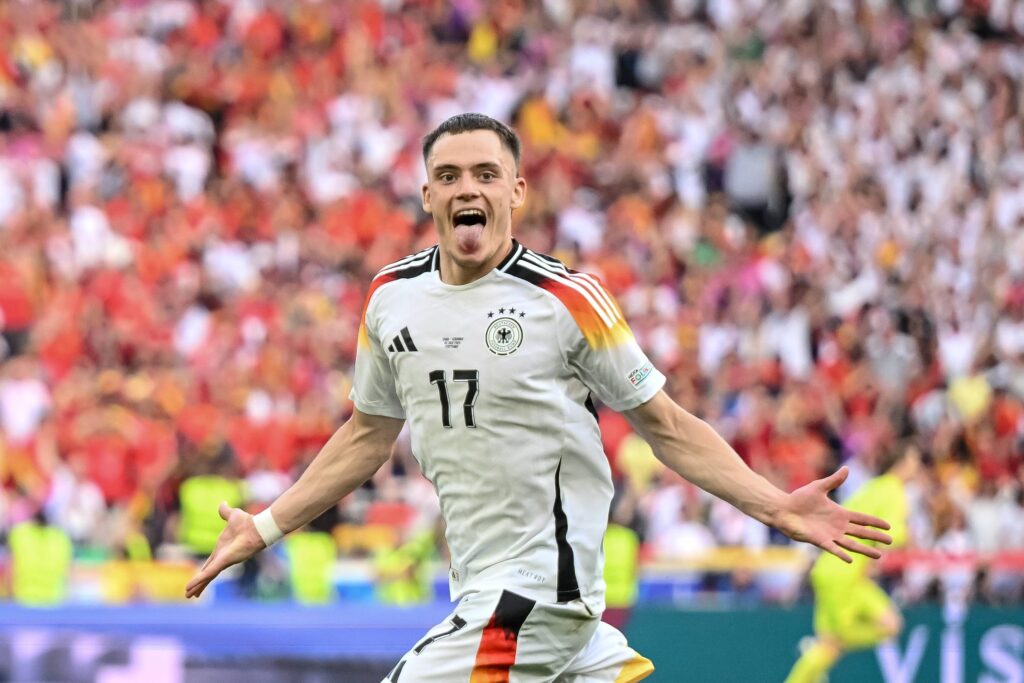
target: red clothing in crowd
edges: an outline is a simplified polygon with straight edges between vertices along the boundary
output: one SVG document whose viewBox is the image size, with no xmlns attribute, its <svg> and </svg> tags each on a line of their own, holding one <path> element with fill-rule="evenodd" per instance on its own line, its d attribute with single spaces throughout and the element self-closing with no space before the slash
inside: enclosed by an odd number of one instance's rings
<svg viewBox="0 0 1024 683">
<path fill-rule="evenodd" d="M 108 503 L 122 503 L 129 500 L 135 489 L 132 464 L 133 449 L 131 443 L 121 435 L 112 431 L 104 431 L 85 437 L 78 446 L 86 457 L 88 476 L 100 489 Z"/>
<path fill-rule="evenodd" d="M 0 260 L 0 330 L 20 330 L 28 328 L 34 319 L 34 309 L 31 299 L 28 285 L 25 281 L 22 273 L 9 262 Z"/>
</svg>

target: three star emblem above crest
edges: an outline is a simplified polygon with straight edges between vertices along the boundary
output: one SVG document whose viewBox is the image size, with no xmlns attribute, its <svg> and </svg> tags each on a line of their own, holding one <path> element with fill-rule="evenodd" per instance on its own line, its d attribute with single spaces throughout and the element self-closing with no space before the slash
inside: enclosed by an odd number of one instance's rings
<svg viewBox="0 0 1024 683">
<path fill-rule="evenodd" d="M 516 318 L 523 319 L 526 315 L 525 311 L 518 310 L 514 307 L 502 307 L 497 308 L 497 315 L 492 311 L 487 311 L 487 318 L 492 321 L 489 325 L 485 334 L 485 341 L 489 350 L 496 355 L 505 356 L 512 354 L 521 346 L 524 336 L 522 327 Z"/>
</svg>

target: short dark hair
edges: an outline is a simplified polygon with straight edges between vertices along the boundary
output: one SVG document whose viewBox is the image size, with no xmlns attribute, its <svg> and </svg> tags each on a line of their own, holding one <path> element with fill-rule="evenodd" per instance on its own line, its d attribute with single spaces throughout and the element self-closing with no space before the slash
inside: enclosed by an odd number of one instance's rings
<svg viewBox="0 0 1024 683">
<path fill-rule="evenodd" d="M 497 134 L 503 146 L 513 154 L 517 173 L 520 165 L 521 155 L 521 144 L 518 136 L 510 127 L 497 120 L 483 114 L 475 113 L 464 113 L 450 117 L 423 138 L 422 149 L 425 164 L 435 143 L 443 135 L 452 135 L 479 130 L 488 130 Z"/>
</svg>

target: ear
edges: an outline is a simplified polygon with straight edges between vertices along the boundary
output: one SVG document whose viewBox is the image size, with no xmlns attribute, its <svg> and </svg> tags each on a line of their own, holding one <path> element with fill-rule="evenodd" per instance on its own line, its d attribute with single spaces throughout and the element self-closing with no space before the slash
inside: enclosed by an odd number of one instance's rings
<svg viewBox="0 0 1024 683">
<path fill-rule="evenodd" d="M 430 199 L 429 185 L 426 183 L 424 183 L 421 188 L 421 193 L 422 207 L 424 211 L 428 214 L 432 214 Z"/>
<path fill-rule="evenodd" d="M 520 208 L 525 202 L 527 190 L 527 184 L 525 178 L 518 176 L 515 179 L 515 184 L 511 204 L 511 208 L 514 210 Z"/>
</svg>

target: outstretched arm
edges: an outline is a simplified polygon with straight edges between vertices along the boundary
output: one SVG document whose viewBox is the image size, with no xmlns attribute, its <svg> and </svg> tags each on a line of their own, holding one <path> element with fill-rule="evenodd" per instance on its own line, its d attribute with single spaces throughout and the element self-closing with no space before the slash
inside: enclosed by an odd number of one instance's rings
<svg viewBox="0 0 1024 683">
<path fill-rule="evenodd" d="M 891 543 L 890 536 L 876 529 L 889 529 L 889 524 L 879 518 L 845 509 L 828 498 L 828 493 L 842 483 L 848 474 L 845 466 L 827 478 L 812 482 L 789 494 L 777 488 L 747 466 L 729 445 L 707 424 L 678 405 L 662 390 L 649 401 L 624 413 L 638 433 L 649 442 L 657 457 L 671 469 L 703 489 L 725 500 L 759 521 L 777 528 L 793 539 L 814 544 L 848 562 L 853 561 L 846 550 L 875 558 L 881 557 L 879 551 L 857 541 L 853 537 L 885 543 Z"/>
<path fill-rule="evenodd" d="M 403 420 L 371 415 L 355 410 L 351 418 L 331 437 L 299 479 L 271 505 L 270 514 L 275 524 L 284 534 L 307 524 L 371 477 L 389 459 L 392 446 L 403 425 Z M 186 586 L 186 598 L 198 597 L 212 580 L 224 569 L 248 559 L 266 547 L 250 514 L 222 503 L 219 510 L 220 515 L 228 524 L 219 537 L 214 551 Z"/>
</svg>

